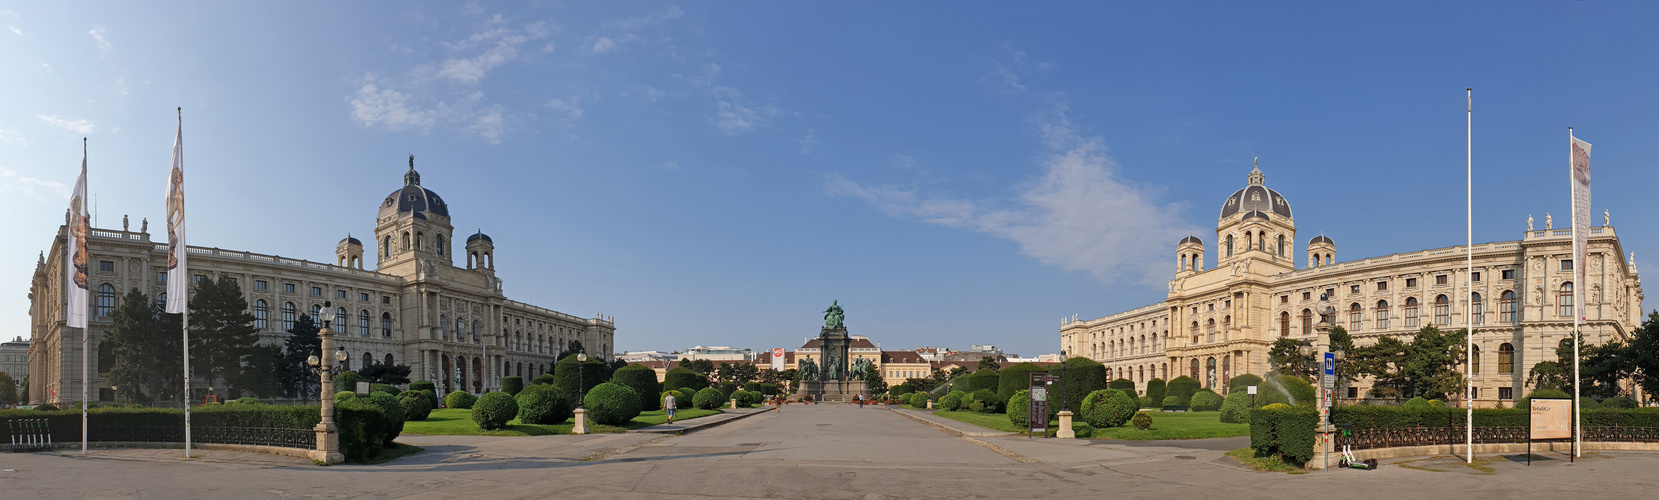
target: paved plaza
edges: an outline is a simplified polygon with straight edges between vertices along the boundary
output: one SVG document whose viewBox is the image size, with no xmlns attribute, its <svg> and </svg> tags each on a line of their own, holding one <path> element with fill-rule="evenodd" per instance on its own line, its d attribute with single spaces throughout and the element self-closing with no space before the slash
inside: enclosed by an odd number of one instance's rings
<svg viewBox="0 0 1659 500">
<path fill-rule="evenodd" d="M 1649 474 L 1659 463 L 1659 452 L 1598 452 L 1571 465 L 1560 456 L 1528 466 L 1500 456 L 1483 457 L 1480 469 L 1467 467 L 1452 459 L 1423 457 L 1390 461 L 1377 471 L 1338 470 L 1300 474 L 1249 471 L 1222 455 L 1226 450 L 1247 446 L 1247 438 L 1152 442 L 1033 439 L 1015 436 L 963 435 L 962 430 L 981 430 L 916 411 L 842 405 L 790 405 L 780 413 L 763 413 L 680 436 L 644 433 L 533 437 L 403 436 L 399 441 L 424 447 L 425 452 L 386 464 L 320 467 L 288 457 L 208 450 L 195 460 L 180 460 L 178 450 L 98 450 L 85 457 L 73 452 L 0 454 L 0 488 L 7 498 L 640 498 L 692 497 L 815 498 L 1042 498 L 1148 494 L 1282 499 L 1287 495 L 1333 495 L 1339 498 L 1436 498 L 1454 495 L 1537 497 L 1581 493 L 1591 486 L 1598 496 L 1614 498 L 1647 497 L 1658 483 Z"/>
</svg>

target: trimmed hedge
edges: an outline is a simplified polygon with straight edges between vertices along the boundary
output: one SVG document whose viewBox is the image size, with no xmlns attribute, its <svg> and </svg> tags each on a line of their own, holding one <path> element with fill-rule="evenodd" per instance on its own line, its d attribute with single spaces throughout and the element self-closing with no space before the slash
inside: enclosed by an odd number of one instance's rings
<svg viewBox="0 0 1659 500">
<path fill-rule="evenodd" d="M 552 373 L 543 373 L 533 378 L 531 382 L 532 385 L 552 385 L 554 382 L 554 377 Z"/>
<path fill-rule="evenodd" d="M 383 439 L 385 445 L 390 447 L 392 443 L 401 433 L 404 427 L 405 417 L 404 405 L 393 395 L 383 392 L 373 392 L 366 402 L 374 406 L 382 413 L 386 420 L 386 434 Z"/>
<path fill-rule="evenodd" d="M 582 395 L 600 384 L 608 381 L 606 364 L 596 358 L 591 358 L 587 361 L 580 363 L 580 376 L 578 372 L 578 362 L 575 356 L 567 356 L 555 363 L 552 385 L 556 386 L 571 394 Z"/>
<path fill-rule="evenodd" d="M 1249 423 L 1249 415 L 1254 408 L 1251 407 L 1252 396 L 1245 391 L 1233 391 L 1225 397 L 1220 409 L 1220 421 L 1224 423 Z M 1262 401 L 1258 398 L 1258 404 Z"/>
<path fill-rule="evenodd" d="M 1027 429 L 1029 424 L 1029 390 L 1021 390 L 1014 393 L 1006 402 L 1006 414 L 1009 421 L 1015 425 L 1019 426 L 1023 429 Z"/>
<path fill-rule="evenodd" d="M 472 407 L 472 418 L 479 427 L 484 430 L 495 430 L 503 427 L 518 415 L 518 404 L 512 395 L 500 391 L 483 394 Z"/>
<path fill-rule="evenodd" d="M 1001 370 L 999 375 L 998 398 L 1004 405 L 1016 393 L 1020 391 L 1029 391 L 1030 373 L 1046 373 L 1045 369 L 1031 362 L 1023 362 Z"/>
<path fill-rule="evenodd" d="M 336 392 L 355 392 L 357 382 L 361 381 L 361 377 L 353 371 L 344 371 L 334 377 L 333 381 Z"/>
<path fill-rule="evenodd" d="M 1523 398 L 1516 401 L 1514 407 L 1525 409 L 1530 408 L 1530 399 L 1572 399 L 1572 396 L 1563 391 L 1552 389 L 1541 389 L 1534 391 Z"/>
<path fill-rule="evenodd" d="M 375 383 L 370 385 L 370 389 L 371 393 L 376 392 L 383 392 L 395 397 L 401 394 L 402 390 L 393 385 L 387 384 Z M 246 400 L 251 398 L 242 398 Z"/>
<path fill-rule="evenodd" d="M 405 417 L 405 421 L 421 421 L 425 420 L 429 417 L 432 410 L 428 397 L 424 391 L 405 391 L 397 396 L 399 402 L 404 407 Z"/>
<path fill-rule="evenodd" d="M 446 408 L 465 409 L 471 409 L 479 398 L 467 392 L 458 390 L 451 393 L 445 397 L 444 401 Z"/>
<path fill-rule="evenodd" d="M 1179 407 L 1183 406 L 1181 403 L 1180 397 L 1171 395 L 1172 396 L 1166 396 L 1163 401 L 1163 405 L 1165 408 L 1172 407 Z"/>
<path fill-rule="evenodd" d="M 974 372 L 961 379 L 962 381 L 957 385 L 966 393 L 971 394 L 981 390 L 989 390 L 994 393 L 999 389 L 1000 373 L 996 370 L 986 368 Z"/>
<path fill-rule="evenodd" d="M 1135 386 L 1134 382 L 1123 378 L 1119 378 L 1109 382 L 1107 385 L 1108 388 L 1115 389 L 1122 391 L 1135 391 Z"/>
<path fill-rule="evenodd" d="M 1233 392 L 1246 392 L 1248 386 L 1259 386 L 1264 382 L 1261 377 L 1251 374 L 1243 374 L 1234 377 L 1228 381 L 1226 389 L 1229 394 Z"/>
<path fill-rule="evenodd" d="M 1258 390 L 1258 406 L 1263 407 L 1271 404 L 1278 403 L 1289 405 L 1300 406 L 1313 407 L 1317 402 L 1317 395 L 1313 386 L 1306 380 L 1299 377 L 1284 375 L 1278 375 L 1264 381 Z"/>
<path fill-rule="evenodd" d="M 1147 382 L 1147 384 L 1144 396 L 1150 398 L 1154 406 L 1160 405 L 1166 396 L 1166 382 L 1158 378 L 1153 378 Z"/>
<path fill-rule="evenodd" d="M 549 425 L 562 423 L 572 417 L 574 404 L 573 396 L 556 387 L 546 384 L 534 384 L 525 388 L 514 396 L 519 408 L 519 418 L 521 422 L 528 424 Z"/>
<path fill-rule="evenodd" d="M 1056 365 L 1049 368 L 1049 373 L 1059 378 L 1064 371 L 1063 380 L 1058 380 L 1049 386 L 1049 418 L 1056 418 L 1062 407 L 1068 404 L 1074 408 L 1089 394 L 1097 390 L 1108 388 L 1106 384 L 1107 371 L 1103 364 L 1090 359 L 1081 357 L 1073 357 L 1066 360 L 1063 365 Z M 1131 395 L 1135 394 L 1132 383 L 1127 392 Z"/>
<path fill-rule="evenodd" d="M 335 418 L 339 432 L 339 441 L 342 454 L 350 461 L 364 463 L 371 461 L 390 440 L 386 438 L 392 425 L 378 407 L 353 397 L 335 407 Z M 193 419 L 197 413 L 193 411 Z"/>
<path fill-rule="evenodd" d="M 688 388 L 695 392 L 709 386 L 707 377 L 700 373 L 683 367 L 676 367 L 666 372 L 662 387 L 663 390 L 676 390 L 682 388 Z"/>
<path fill-rule="evenodd" d="M 1084 398 L 1081 410 L 1082 419 L 1096 429 L 1100 429 L 1121 426 L 1131 418 L 1139 409 L 1139 403 L 1125 392 L 1117 389 L 1102 389 L 1090 393 Z"/>
<path fill-rule="evenodd" d="M 1605 399 L 1600 403 L 1602 408 L 1607 409 L 1631 409 L 1637 407 L 1635 402 L 1628 398 L 1615 396 Z"/>
<path fill-rule="evenodd" d="M 889 396 L 902 396 L 910 394 L 914 392 L 913 387 L 908 383 L 903 383 L 889 387 Z"/>
<path fill-rule="evenodd" d="M 689 388 L 681 388 L 676 390 L 676 401 L 677 409 L 683 409 L 692 408 L 694 404 L 696 394 L 696 390 Z"/>
<path fill-rule="evenodd" d="M 635 363 L 616 370 L 612 375 L 611 382 L 622 384 L 634 390 L 640 397 L 642 411 L 655 411 L 661 409 L 661 402 L 657 396 L 662 390 L 662 386 L 657 382 L 655 370 L 642 364 Z"/>
<path fill-rule="evenodd" d="M 1212 391 L 1205 389 L 1197 392 L 1192 396 L 1189 406 L 1189 411 L 1197 411 L 1201 412 L 1218 411 L 1224 402 L 1224 398 Z"/>
<path fill-rule="evenodd" d="M 524 389 L 524 382 L 521 376 L 505 376 L 500 379 L 500 387 L 502 392 L 515 396 Z"/>
<path fill-rule="evenodd" d="M 614 426 L 623 426 L 641 413 L 640 397 L 631 387 L 615 382 L 606 382 L 595 387 L 584 396 L 583 406 L 588 412 L 589 417 L 598 424 Z"/>
<path fill-rule="evenodd" d="M 910 406 L 917 409 L 926 409 L 929 399 L 926 393 L 917 392 L 910 395 L 909 402 Z"/>
<path fill-rule="evenodd" d="M 334 396 L 334 401 L 336 405 L 340 404 L 347 401 L 354 401 L 359 400 L 352 391 L 342 391 L 336 393 Z"/>
<path fill-rule="evenodd" d="M 1402 406 L 1403 408 L 1412 409 L 1426 409 L 1434 407 L 1427 400 L 1421 397 L 1415 397 L 1405 402 Z"/>
<path fill-rule="evenodd" d="M 710 387 L 706 387 L 697 391 L 691 401 L 695 408 L 709 410 L 718 409 L 725 401 L 725 396 L 716 388 Z"/>
<path fill-rule="evenodd" d="M 429 381 L 422 380 L 413 382 L 409 385 L 409 390 L 412 391 L 426 390 L 436 392 L 436 387 L 434 383 Z"/>
<path fill-rule="evenodd" d="M 1193 395 L 1202 388 L 1200 383 L 1196 380 L 1187 376 L 1180 376 L 1170 381 L 1166 388 L 1166 397 L 1176 396 L 1178 404 L 1174 405 L 1169 405 L 1166 401 L 1167 406 L 1190 406 L 1190 400 Z"/>
<path fill-rule="evenodd" d="M 1000 412 L 1003 405 L 996 392 L 988 389 L 984 389 L 973 392 L 967 404 L 972 410 L 977 412 L 994 413 Z M 979 403 L 979 409 L 973 409 L 974 403 Z"/>
<path fill-rule="evenodd" d="M 958 411 L 962 409 L 964 405 L 964 401 L 967 397 L 967 394 L 960 390 L 956 390 L 947 394 L 940 399 L 940 408 L 947 411 Z"/>
<path fill-rule="evenodd" d="M 1282 461 L 1300 467 L 1313 457 L 1319 413 L 1310 406 L 1289 406 L 1279 402 L 1252 411 L 1250 416 L 1251 428 L 1251 447 L 1258 457 L 1278 456 Z"/>
<path fill-rule="evenodd" d="M 433 390 L 425 389 L 415 390 L 414 389 L 405 392 L 416 392 L 422 395 L 427 399 L 429 408 L 434 409 L 439 408 L 439 400 L 434 391 Z"/>
</svg>

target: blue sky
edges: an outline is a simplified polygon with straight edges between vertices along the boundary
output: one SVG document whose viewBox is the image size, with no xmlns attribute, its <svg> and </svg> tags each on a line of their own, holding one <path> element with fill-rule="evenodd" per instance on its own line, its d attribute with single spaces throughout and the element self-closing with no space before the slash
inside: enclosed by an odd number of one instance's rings
<svg viewBox="0 0 1659 500">
<path fill-rule="evenodd" d="M 509 297 L 579 315 L 615 315 L 620 349 L 682 349 L 696 344 L 791 348 L 816 331 L 832 298 L 846 306 L 848 327 L 893 348 L 995 344 L 1024 355 L 1057 351 L 1060 317 L 1096 317 L 1160 301 L 1174 266 L 1174 242 L 1191 231 L 1210 242 L 1221 202 L 1245 183 L 1252 153 L 1260 156 L 1267 183 L 1293 203 L 1301 244 L 1321 232 L 1337 241 L 1340 261 L 1462 243 L 1464 234 L 1464 87 L 1475 87 L 1475 240 L 1519 240 L 1527 216 L 1567 218 L 1566 126 L 1594 145 L 1595 211 L 1606 209 L 1639 266 L 1659 249 L 1652 194 L 1659 150 L 1655 6 L 1634 2 L 1395 3 L 1357 6 L 1316 3 L 1031 3 L 516 2 L 457 4 L 440 2 L 104 3 L 0 3 L 0 200 L 14 244 L 1 247 L 0 337 L 27 336 L 27 288 L 34 262 L 61 221 L 84 137 L 90 137 L 90 181 L 101 227 L 118 227 L 122 214 L 159 220 L 176 107 L 184 107 L 192 243 L 328 261 L 341 236 L 371 234 L 378 200 L 398 186 L 411 153 L 426 185 L 448 199 L 458 232 L 480 228 L 493 237 Z"/>
</svg>

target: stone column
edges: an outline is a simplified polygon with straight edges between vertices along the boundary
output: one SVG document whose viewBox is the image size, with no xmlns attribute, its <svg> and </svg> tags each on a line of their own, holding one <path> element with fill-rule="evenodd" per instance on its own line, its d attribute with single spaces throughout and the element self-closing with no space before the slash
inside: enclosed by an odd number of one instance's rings
<svg viewBox="0 0 1659 500">
<path fill-rule="evenodd" d="M 1072 428 L 1072 421 L 1073 413 L 1068 410 L 1064 410 L 1058 413 L 1059 421 L 1059 426 L 1056 437 L 1063 439 L 1075 439 L 1075 432 Z"/>
<path fill-rule="evenodd" d="M 345 456 L 340 452 L 338 429 L 334 420 L 334 409 L 332 393 L 332 368 L 335 362 L 332 358 L 333 344 L 333 331 L 326 326 L 318 332 L 321 339 L 319 366 L 326 367 L 321 372 L 320 402 L 321 406 L 321 421 L 314 428 L 317 439 L 317 449 L 310 453 L 310 458 L 315 462 L 326 464 L 342 463 Z"/>
</svg>

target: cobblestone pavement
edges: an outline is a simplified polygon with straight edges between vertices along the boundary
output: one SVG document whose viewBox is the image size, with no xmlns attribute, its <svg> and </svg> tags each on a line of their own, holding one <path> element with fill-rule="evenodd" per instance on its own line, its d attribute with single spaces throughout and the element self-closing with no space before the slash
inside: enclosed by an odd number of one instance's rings
<svg viewBox="0 0 1659 500">
<path fill-rule="evenodd" d="M 1650 497 L 1657 483 L 1651 472 L 1659 463 L 1659 452 L 1598 452 L 1571 464 L 1560 455 L 1525 466 L 1524 457 L 1485 455 L 1473 469 L 1447 456 L 1390 460 L 1378 471 L 1338 470 L 1297 474 L 1254 472 L 1221 455 L 1241 439 L 1151 443 L 960 436 L 884 408 L 825 405 L 787 407 L 685 435 L 621 434 L 522 437 L 406 436 L 399 441 L 427 448 L 420 454 L 377 466 L 343 465 L 319 467 L 288 457 L 208 450 L 191 460 L 180 460 L 178 450 L 101 450 L 84 457 L 75 452 L 0 454 L 0 488 L 6 498 L 489 498 L 654 498 L 675 497 L 826 498 L 1034 498 L 1119 496 L 1143 494 L 1283 499 L 1289 496 L 1320 495 L 1342 498 L 1418 498 L 1567 495 L 1589 491 L 1608 498 Z"/>
</svg>

